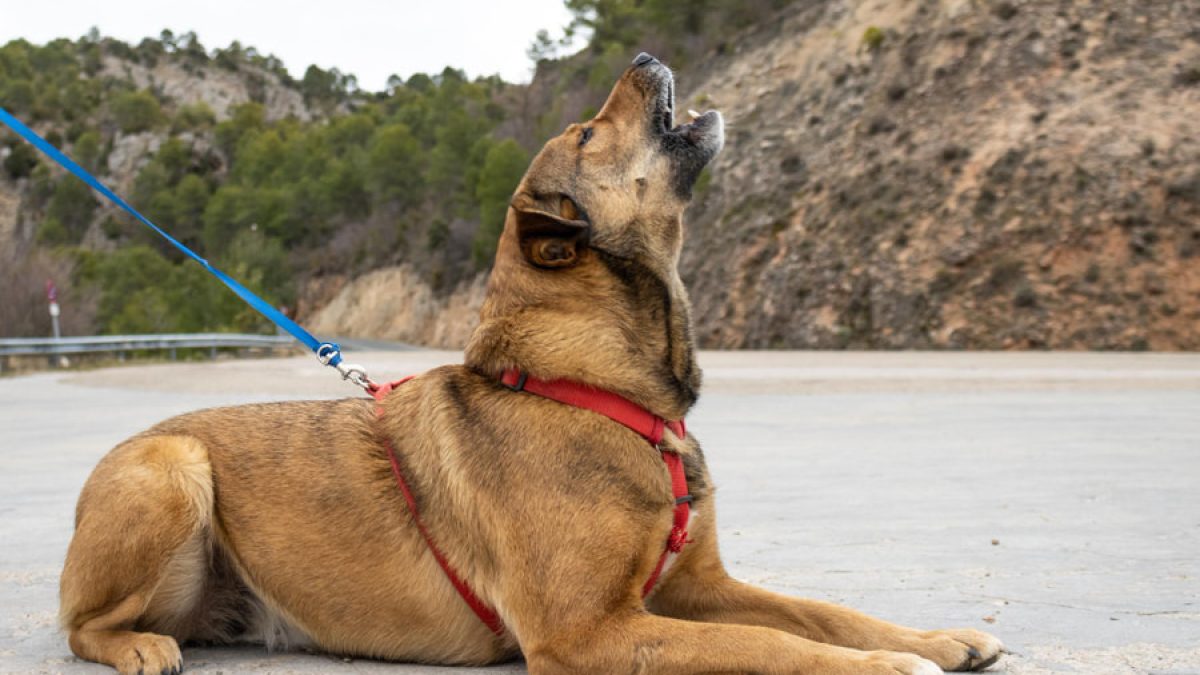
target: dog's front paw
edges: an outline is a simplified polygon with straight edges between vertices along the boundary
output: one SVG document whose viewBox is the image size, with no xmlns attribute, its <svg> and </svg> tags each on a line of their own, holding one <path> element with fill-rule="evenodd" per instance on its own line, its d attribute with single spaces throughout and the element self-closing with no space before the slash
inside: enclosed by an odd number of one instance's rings
<svg viewBox="0 0 1200 675">
<path fill-rule="evenodd" d="M 934 662 L 915 654 L 887 651 L 874 651 L 865 653 L 866 659 L 870 667 L 862 670 L 871 673 L 886 673 L 890 675 L 943 675 L 943 669 Z"/>
<path fill-rule="evenodd" d="M 973 629 L 949 629 L 923 632 L 919 634 L 919 647 L 914 652 L 937 663 L 947 671 L 976 671 L 983 670 L 997 661 L 1004 650 L 1003 644 L 995 636 Z"/>
<path fill-rule="evenodd" d="M 171 637 L 149 633 L 132 634 L 128 643 L 115 655 L 112 664 L 121 675 L 178 675 L 183 669 L 181 652 L 176 641 Z"/>
</svg>

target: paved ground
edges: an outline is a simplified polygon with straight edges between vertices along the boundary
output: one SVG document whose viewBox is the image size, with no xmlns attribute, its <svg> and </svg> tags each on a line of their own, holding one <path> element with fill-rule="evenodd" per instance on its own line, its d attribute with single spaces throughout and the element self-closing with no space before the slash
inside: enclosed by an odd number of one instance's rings
<svg viewBox="0 0 1200 675">
<path fill-rule="evenodd" d="M 707 375 L 705 394 L 688 425 L 702 440 L 719 486 L 722 549 L 735 575 L 780 591 L 841 602 L 900 622 L 928 627 L 973 626 L 997 633 L 1016 652 L 994 669 L 1010 673 L 1200 673 L 1200 355 L 708 353 L 701 358 Z M 355 393 L 307 358 L 115 368 L 82 373 L 0 378 L 0 672 L 102 673 L 108 670 L 74 661 L 54 623 L 57 577 L 69 534 L 75 495 L 93 464 L 113 443 L 166 416 L 204 406 L 292 397 L 337 396 Z M 424 668 L 243 648 L 185 650 L 191 672 L 327 672 L 456 673 L 476 670 Z M 456 353 L 374 352 L 353 355 L 382 379 L 457 360 Z M 522 673 L 519 663 L 486 672 Z"/>
</svg>

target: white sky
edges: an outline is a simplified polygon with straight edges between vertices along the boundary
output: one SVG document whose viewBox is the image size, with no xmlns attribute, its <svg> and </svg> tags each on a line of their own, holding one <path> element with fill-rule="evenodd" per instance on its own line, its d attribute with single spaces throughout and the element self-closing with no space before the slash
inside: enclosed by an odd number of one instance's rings
<svg viewBox="0 0 1200 675">
<path fill-rule="evenodd" d="M 470 77 L 500 73 L 506 80 L 528 82 L 533 68 L 525 53 L 538 30 L 545 28 L 557 38 L 570 18 L 561 0 L 340 0 L 332 3 L 309 0 L 195 0 L 188 2 L 165 0 L 0 0 L 0 45 L 18 37 L 40 44 L 57 37 L 79 38 L 95 25 L 102 34 L 135 44 L 145 37 L 158 37 L 164 27 L 178 34 L 194 30 L 207 50 L 227 46 L 234 40 L 281 58 L 293 76 L 299 78 L 310 63 L 356 75 L 361 89 L 382 90 L 389 74 L 436 73 L 448 65 L 465 70 Z"/>
</svg>

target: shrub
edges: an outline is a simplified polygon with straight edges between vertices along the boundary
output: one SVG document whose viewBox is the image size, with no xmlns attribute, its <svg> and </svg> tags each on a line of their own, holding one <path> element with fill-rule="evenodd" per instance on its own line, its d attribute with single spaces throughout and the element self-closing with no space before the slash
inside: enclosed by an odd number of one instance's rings
<svg viewBox="0 0 1200 675">
<path fill-rule="evenodd" d="M 70 235 L 60 220 L 53 217 L 47 217 L 38 224 L 36 235 L 39 242 L 49 246 L 64 245 L 70 243 Z"/>
<path fill-rule="evenodd" d="M 203 228 L 203 215 L 209 199 L 209 187 L 206 181 L 198 175 L 192 174 L 186 174 L 174 188 L 175 206 L 175 220 L 171 225 L 178 238 L 191 242 L 198 240 Z"/>
<path fill-rule="evenodd" d="M 16 179 L 29 176 L 38 164 L 37 151 L 31 146 L 23 141 L 15 144 L 12 148 L 10 154 L 4 159 L 4 169 L 10 178 Z"/>
<path fill-rule="evenodd" d="M 248 134 L 262 129 L 265 125 L 265 108 L 259 103 L 246 103 L 233 108 L 229 119 L 220 123 L 216 126 L 215 133 L 217 144 L 232 162 L 235 158 L 235 152 L 242 138 Z"/>
<path fill-rule="evenodd" d="M 5 107 L 16 113 L 27 112 L 33 107 L 36 95 L 33 85 L 29 80 L 20 79 L 8 82 L 0 92 L 5 103 Z"/>
<path fill-rule="evenodd" d="M 1175 76 L 1176 83 L 1182 86 L 1193 86 L 1200 85 L 1200 64 L 1181 67 Z"/>
<path fill-rule="evenodd" d="M 403 206 L 411 206 L 418 202 L 423 180 L 421 168 L 422 152 L 420 145 L 407 125 L 399 122 L 379 128 L 371 141 L 367 164 L 367 184 L 379 202 L 396 202 Z"/>
<path fill-rule="evenodd" d="M 710 168 L 706 167 L 701 172 L 693 188 L 693 193 L 699 197 L 706 194 L 711 184 L 712 176 Z"/>
<path fill-rule="evenodd" d="M 83 167 L 89 171 L 94 172 L 98 171 L 102 153 L 99 134 L 92 129 L 81 134 L 75 141 L 72 149 L 73 158 Z"/>
<path fill-rule="evenodd" d="M 146 246 L 132 246 L 118 249 L 110 254 L 98 254 L 90 273 L 86 277 L 97 286 L 100 293 L 97 318 L 103 332 L 121 332 L 122 328 L 144 328 L 144 325 L 137 325 L 135 300 L 150 300 L 149 296 L 136 297 L 137 293 L 145 289 L 165 287 L 172 273 L 172 265 L 165 259 Z"/>
<path fill-rule="evenodd" d="M 993 14 L 1003 20 L 1008 20 L 1012 18 L 1018 13 L 1018 9 L 1013 3 L 1006 0 L 1003 0 L 995 4 L 992 9 Z"/>
<path fill-rule="evenodd" d="M 110 111 L 114 120 L 123 133 L 136 133 L 149 130 L 161 123 L 164 118 L 158 101 L 150 92 L 144 90 L 133 92 L 124 92 L 116 95 L 110 103 Z"/>
<path fill-rule="evenodd" d="M 495 255 L 496 245 L 503 228 L 509 202 L 529 162 L 529 157 L 515 141 L 509 139 L 492 145 L 488 152 L 474 193 L 479 204 L 480 224 L 473 241 L 472 255 L 478 268 L 490 264 Z"/>
<path fill-rule="evenodd" d="M 211 108 L 203 102 L 181 106 L 177 111 L 172 121 L 172 128 L 175 132 L 206 129 L 215 124 L 215 115 Z"/>
<path fill-rule="evenodd" d="M 881 29 L 875 26 L 870 26 L 864 32 L 861 41 L 862 45 L 870 52 L 878 51 L 882 46 L 885 40 L 885 32 Z"/>
<path fill-rule="evenodd" d="M 1036 306 L 1037 302 L 1037 296 L 1035 291 L 1029 286 L 1020 286 L 1014 296 L 1013 301 L 1013 305 L 1018 308 L 1030 308 Z"/>
<path fill-rule="evenodd" d="M 88 226 L 97 204 L 90 188 L 72 176 L 64 176 L 57 183 L 48 205 L 43 230 L 48 234 L 38 236 L 52 236 L 51 243 L 76 243 L 82 237 Z"/>
</svg>

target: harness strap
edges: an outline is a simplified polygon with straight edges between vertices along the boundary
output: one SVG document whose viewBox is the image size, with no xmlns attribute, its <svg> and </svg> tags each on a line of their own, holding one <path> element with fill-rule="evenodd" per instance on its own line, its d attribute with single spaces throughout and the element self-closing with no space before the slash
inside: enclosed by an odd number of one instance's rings
<svg viewBox="0 0 1200 675">
<path fill-rule="evenodd" d="M 676 436 L 682 439 L 687 435 L 684 420 L 666 421 L 637 404 L 615 393 L 567 380 L 540 380 L 516 369 L 508 369 L 502 374 L 501 383 L 515 391 L 525 391 L 569 405 L 590 410 L 608 417 L 631 429 L 647 439 L 651 445 L 657 446 L 661 443 L 665 428 L 671 429 Z"/>
<path fill-rule="evenodd" d="M 645 598 L 653 591 L 670 561 L 681 552 L 684 546 L 689 542 L 687 528 L 691 519 L 690 504 L 692 497 L 689 493 L 682 459 L 677 453 L 662 451 L 662 457 L 667 466 L 671 476 L 673 493 L 675 497 L 675 506 L 673 514 L 673 523 L 664 552 L 660 557 L 651 575 L 643 586 L 642 594 Z"/>
<path fill-rule="evenodd" d="M 385 437 L 383 442 L 392 470 L 393 475 L 406 503 L 414 523 L 444 573 L 459 594 L 479 619 L 497 636 L 503 636 L 505 632 L 503 623 L 495 611 L 478 598 L 468 584 L 458 575 L 436 543 L 422 520 L 416 500 L 412 491 L 404 478 L 392 442 Z M 412 379 L 411 376 L 396 382 L 374 386 L 368 390 L 377 402 L 375 414 L 381 419 L 383 415 L 382 401 L 394 388 Z"/>
<path fill-rule="evenodd" d="M 655 588 L 665 570 L 689 541 L 687 530 L 691 516 L 691 501 L 682 458 L 676 453 L 660 448 L 665 429 L 669 429 L 681 439 L 687 437 L 684 420 L 666 421 L 638 405 L 616 394 L 566 380 L 546 381 L 530 377 L 525 373 L 511 369 L 504 372 L 500 381 L 514 391 L 525 391 L 569 405 L 594 411 L 622 424 L 640 434 L 659 450 L 670 475 L 674 502 L 672 527 L 663 552 L 642 590 L 643 597 L 648 596 Z M 505 626 L 496 611 L 484 603 L 457 573 L 437 545 L 421 518 L 416 500 L 404 477 L 392 443 L 385 436 L 383 443 L 396 481 L 416 526 L 436 560 L 455 589 L 480 620 L 497 636 L 504 636 Z M 414 378 L 410 376 L 398 381 L 381 385 L 370 383 L 366 390 L 376 399 L 376 414 L 379 419 L 383 416 L 382 402 L 391 391 Z"/>
<path fill-rule="evenodd" d="M 681 439 L 686 438 L 686 427 L 683 420 L 667 421 L 623 397 L 611 392 L 568 380 L 540 380 L 516 369 L 508 369 L 502 374 L 501 382 L 515 391 L 525 391 L 569 405 L 594 411 L 622 424 L 643 436 L 659 450 L 671 476 L 673 494 L 675 501 L 672 526 L 665 549 L 651 575 L 643 587 L 643 597 L 648 596 L 654 589 L 662 574 L 689 541 L 687 529 L 691 516 L 690 503 L 693 497 L 689 494 L 683 462 L 678 454 L 661 448 L 665 427 Z"/>
</svg>

